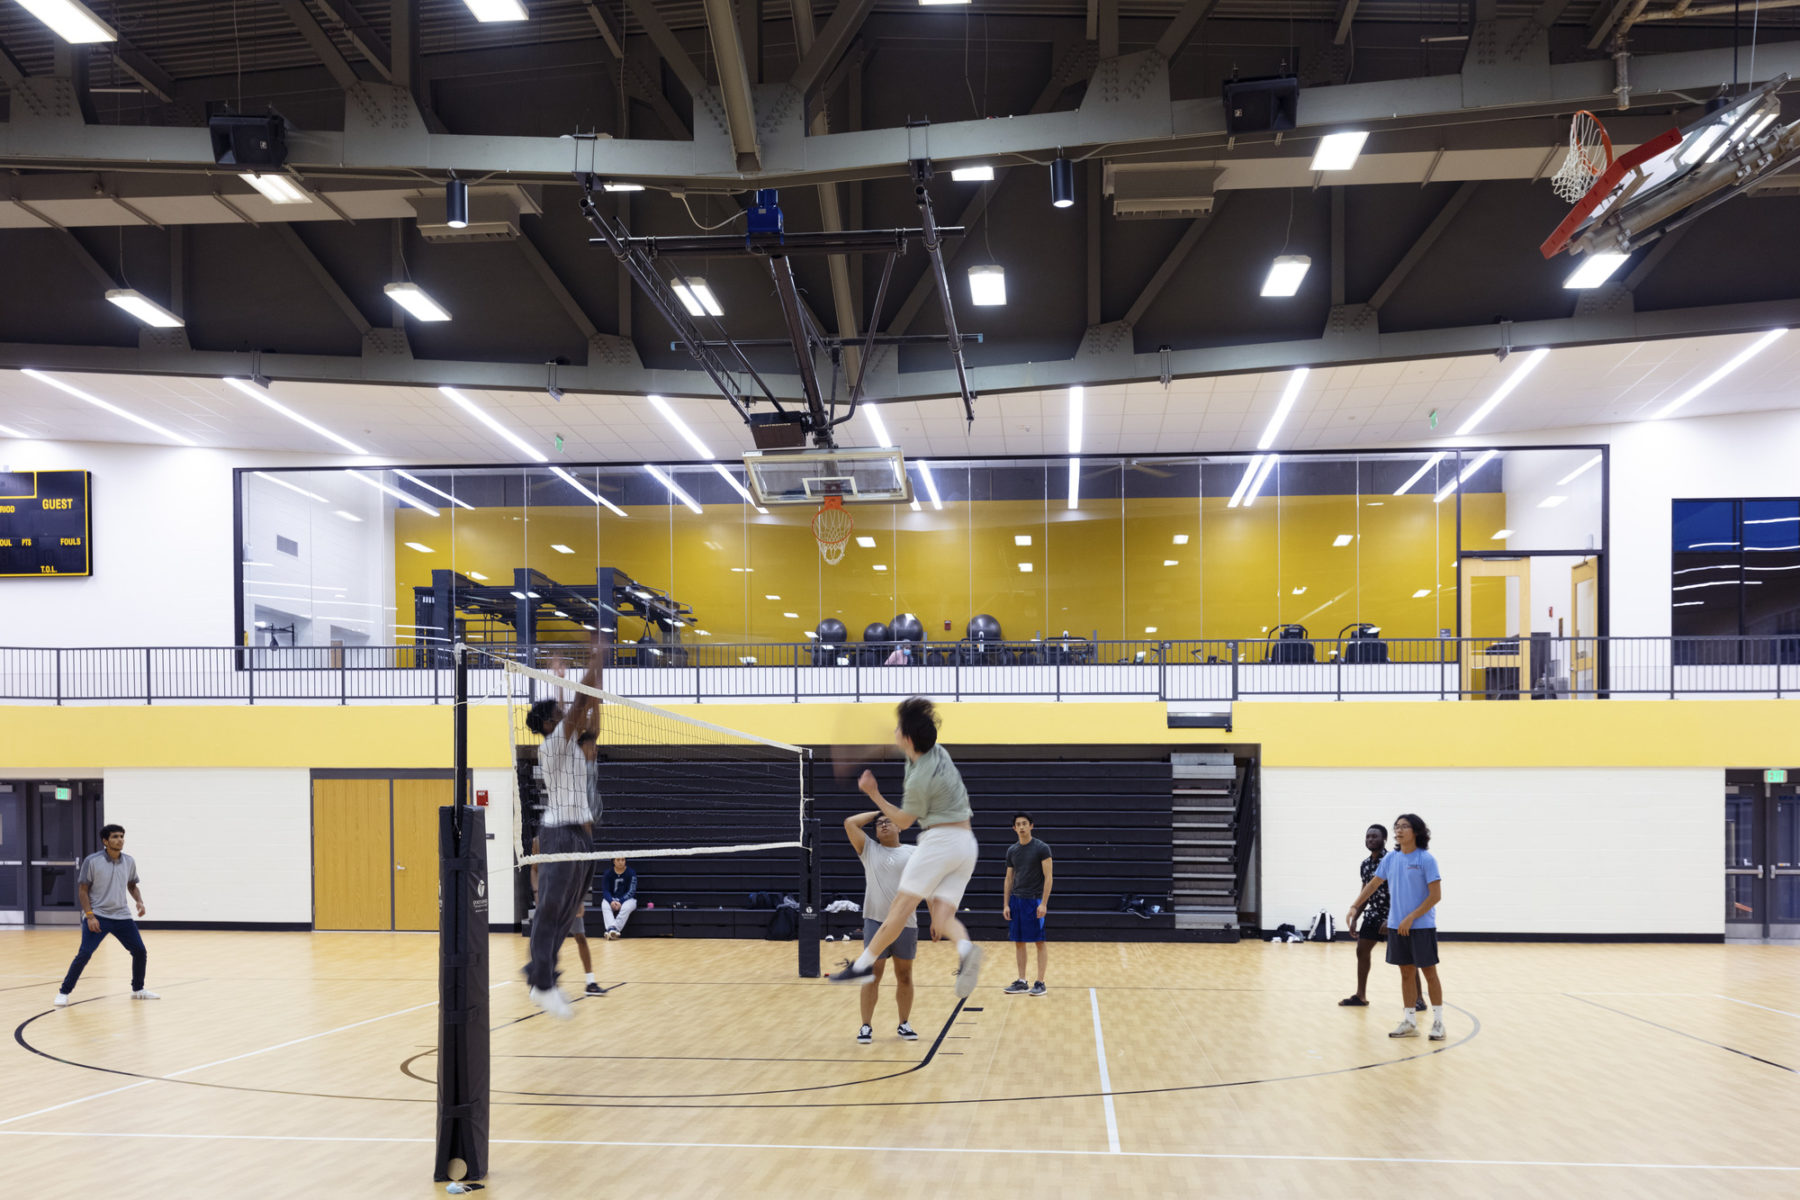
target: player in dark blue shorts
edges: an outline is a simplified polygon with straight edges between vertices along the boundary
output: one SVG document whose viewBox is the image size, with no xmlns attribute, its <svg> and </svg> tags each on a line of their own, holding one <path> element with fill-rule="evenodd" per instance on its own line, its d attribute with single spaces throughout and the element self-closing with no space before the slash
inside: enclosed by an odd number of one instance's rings
<svg viewBox="0 0 1800 1200">
<path fill-rule="evenodd" d="M 1030 814 L 1021 812 L 1015 815 L 1013 826 L 1017 841 L 1006 852 L 1007 869 L 1003 893 L 1002 915 L 1008 919 L 1009 938 L 1015 945 L 1019 977 L 1005 989 L 1005 994 L 1046 995 L 1047 945 L 1045 935 L 1047 904 L 1053 884 L 1052 852 L 1046 844 L 1033 836 L 1034 822 Z M 1035 942 L 1037 949 L 1036 983 L 1026 984 L 1027 946 Z"/>
</svg>

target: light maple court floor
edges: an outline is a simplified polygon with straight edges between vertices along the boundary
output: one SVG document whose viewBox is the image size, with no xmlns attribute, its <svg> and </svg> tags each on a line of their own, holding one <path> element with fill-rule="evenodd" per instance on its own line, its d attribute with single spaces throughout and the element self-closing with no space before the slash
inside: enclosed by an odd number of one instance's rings
<svg viewBox="0 0 1800 1200">
<path fill-rule="evenodd" d="M 1058 944 L 1046 997 L 1007 996 L 1011 947 L 991 946 L 983 986 L 960 1008 L 950 988 L 948 947 L 921 947 L 915 1044 L 896 1039 L 891 993 L 884 995 L 873 1046 L 856 1044 L 856 992 L 796 978 L 793 943 L 649 940 L 592 943 L 606 996 L 580 1000 L 569 1023 L 534 1016 L 516 973 L 525 951 L 518 937 L 493 937 L 491 1196 L 851 1197 L 868 1195 L 1249 1196 L 1798 1196 L 1800 1185 L 1800 949 L 1778 946 L 1445 944 L 1448 1040 L 1389 1040 L 1399 1009 L 1394 971 L 1377 965 L 1369 1009 L 1339 1008 L 1355 969 L 1349 945 Z M 67 1010 L 50 1005 L 76 933 L 41 929 L 0 933 L 0 1017 L 15 1034 L 0 1051 L 0 1160 L 12 1194 L 238 1197 L 290 1194 L 401 1197 L 444 1193 L 431 1179 L 436 1028 L 434 936 L 401 934 L 149 932 L 155 1003 L 129 999 L 126 956 L 109 940 Z"/>
</svg>

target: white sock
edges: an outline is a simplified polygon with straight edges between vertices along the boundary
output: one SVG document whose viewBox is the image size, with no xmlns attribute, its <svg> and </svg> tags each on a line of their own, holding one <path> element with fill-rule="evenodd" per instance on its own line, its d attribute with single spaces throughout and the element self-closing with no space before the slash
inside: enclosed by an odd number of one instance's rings
<svg viewBox="0 0 1800 1200">
<path fill-rule="evenodd" d="M 871 968 L 875 960 L 875 956 L 866 949 L 859 956 L 854 965 L 857 970 L 861 970 Z"/>
<path fill-rule="evenodd" d="M 957 950 L 960 957 L 966 957 L 969 952 L 972 948 L 972 942 L 967 939 L 962 939 L 957 942 Z"/>
<path fill-rule="evenodd" d="M 1432 1008 L 1434 1023 L 1442 1023 L 1442 1005 L 1433 1005 Z"/>
<path fill-rule="evenodd" d="M 597 981 L 593 972 L 587 972 L 585 975 L 585 982 L 588 984 L 595 984 Z"/>
<path fill-rule="evenodd" d="M 1410 1006 L 1403 1008 L 1403 1024 L 1414 1024 L 1414 1009 Z"/>
</svg>

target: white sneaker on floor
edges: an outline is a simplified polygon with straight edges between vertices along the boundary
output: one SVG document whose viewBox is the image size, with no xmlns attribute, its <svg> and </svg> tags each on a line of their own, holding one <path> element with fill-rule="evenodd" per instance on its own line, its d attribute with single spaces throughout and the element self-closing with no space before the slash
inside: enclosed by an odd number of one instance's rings
<svg viewBox="0 0 1800 1200">
<path fill-rule="evenodd" d="M 1442 1041 L 1446 1039 L 1446 1033 L 1444 1025 L 1441 1019 L 1438 1019 L 1433 1022 L 1429 1035 L 1429 1039 L 1435 1041 Z"/>
<path fill-rule="evenodd" d="M 966 998 L 971 995 L 977 984 L 983 956 L 982 948 L 978 945 L 972 945 L 966 955 L 961 956 L 955 978 L 955 995 L 959 998 Z"/>
<path fill-rule="evenodd" d="M 57 993 L 53 1002 L 54 1006 L 59 1007 L 65 1007 L 69 1005 L 70 1001 L 69 995 L 61 992 Z"/>
<path fill-rule="evenodd" d="M 132 998 L 140 1000 L 152 1000 L 161 999 L 160 995 L 146 989 L 140 989 L 132 992 Z"/>
<path fill-rule="evenodd" d="M 543 1011 L 554 1018 L 561 1020 L 571 1019 L 573 1015 L 571 1004 L 558 988 L 554 986 L 549 989 L 529 988 L 528 997 Z"/>
<path fill-rule="evenodd" d="M 1389 1038 L 1408 1038 L 1418 1036 L 1419 1031 L 1415 1022 L 1409 1018 L 1404 1020 L 1393 1030 L 1389 1034 Z"/>
</svg>

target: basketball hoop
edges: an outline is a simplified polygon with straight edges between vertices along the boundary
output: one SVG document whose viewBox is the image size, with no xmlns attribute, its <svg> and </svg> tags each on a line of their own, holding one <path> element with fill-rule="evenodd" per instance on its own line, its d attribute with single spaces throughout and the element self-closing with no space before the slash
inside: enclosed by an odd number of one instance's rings
<svg viewBox="0 0 1800 1200">
<path fill-rule="evenodd" d="M 811 522 L 812 529 L 819 544 L 823 558 L 827 564 L 836 565 L 844 557 L 853 525 L 851 514 L 844 509 L 842 497 L 838 495 L 827 495 Z"/>
<path fill-rule="evenodd" d="M 1590 111 L 1582 110 L 1576 113 L 1572 121 L 1568 153 L 1552 180 L 1552 187 L 1558 197 L 1571 204 L 1580 200 L 1613 162 L 1613 148 L 1603 125 Z"/>
</svg>

